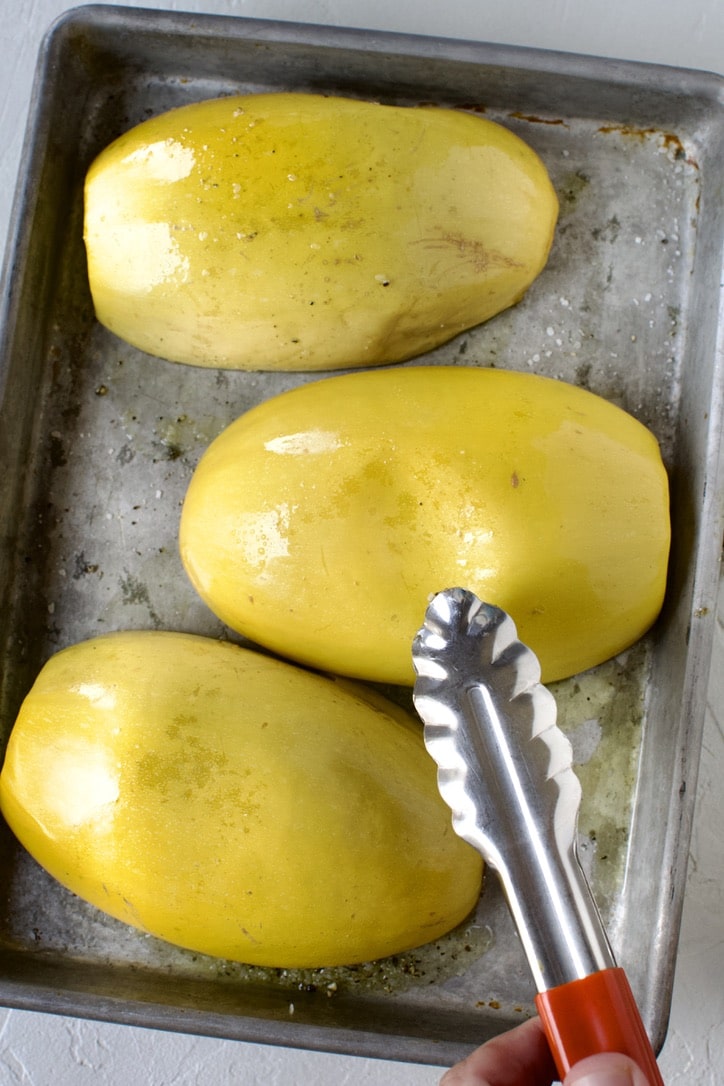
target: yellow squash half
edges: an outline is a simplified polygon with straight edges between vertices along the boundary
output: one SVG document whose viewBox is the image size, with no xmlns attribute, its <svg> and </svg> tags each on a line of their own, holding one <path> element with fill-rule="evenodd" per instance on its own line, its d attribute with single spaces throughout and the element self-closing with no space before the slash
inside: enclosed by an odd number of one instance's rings
<svg viewBox="0 0 724 1086">
<path fill-rule="evenodd" d="M 192 478 L 181 515 L 181 558 L 199 594 L 228 625 L 283 655 L 330 671 L 380 681 L 412 684 L 411 640 L 422 623 L 429 594 L 459 585 L 511 613 L 522 639 L 539 655 L 545 682 L 576 673 L 609 658 L 638 639 L 658 615 L 665 588 L 670 535 L 667 476 L 654 435 L 629 414 L 590 392 L 550 378 L 493 369 L 411 366 L 338 376 L 316 381 L 262 403 L 229 426 L 207 449 Z"/>
<path fill-rule="evenodd" d="M 182 947 L 247 963 L 287 967 L 347 964 L 382 956 L 433 940 L 460 922 L 474 906 L 480 889 L 481 860 L 452 830 L 449 811 L 436 792 L 436 767 L 424 749 L 420 727 L 397 707 L 364 690 L 329 680 L 236 646 L 190 635 L 155 632 L 111 634 L 61 651 L 45 665 L 24 703 L 12 733 L 0 781 L 0 803 L 4 817 L 29 852 L 60 882 L 107 913 Z"/>
<path fill-rule="evenodd" d="M 217 99 L 185 106 L 146 121 L 119 138 L 101 153 L 88 172 L 85 191 L 85 237 L 90 285 L 98 319 L 121 338 L 156 356 L 197 365 L 260 370 L 315 370 L 372 365 L 417 356 L 518 301 L 547 261 L 558 211 L 557 199 L 543 163 L 532 149 L 504 127 L 465 111 L 428 107 L 410 108 L 310 94 L 277 93 Z"/>
</svg>

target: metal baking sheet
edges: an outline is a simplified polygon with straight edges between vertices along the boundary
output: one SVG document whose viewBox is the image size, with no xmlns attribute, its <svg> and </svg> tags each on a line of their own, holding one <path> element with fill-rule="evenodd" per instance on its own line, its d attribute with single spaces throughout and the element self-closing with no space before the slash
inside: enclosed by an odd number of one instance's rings
<svg viewBox="0 0 724 1086">
<path fill-rule="evenodd" d="M 626 408 L 655 431 L 671 473 L 674 544 L 666 605 L 655 630 L 624 656 L 554 688 L 583 783 L 580 850 L 619 959 L 629 974 L 655 1045 L 663 1043 L 669 1011 L 712 637 L 722 521 L 718 450 L 722 416 L 721 297 L 724 207 L 720 197 L 724 154 L 723 81 L 705 74 L 490 45 L 231 18 L 87 6 L 73 11 L 54 26 L 41 49 L 4 273 L 0 393 L 0 734 L 4 746 L 22 698 L 44 660 L 63 645 L 112 629 L 150 627 L 224 633 L 191 590 L 175 548 L 179 507 L 193 468 L 207 443 L 245 408 L 289 386 L 321 376 L 204 371 L 152 359 L 111 336 L 95 322 L 88 290 L 81 232 L 83 175 L 95 153 L 132 124 L 177 104 L 228 93 L 284 89 L 318 91 L 410 104 L 429 102 L 482 112 L 520 134 L 544 157 L 561 200 L 560 220 L 549 265 L 519 305 L 425 357 L 428 362 L 506 367 L 544 373 L 586 386 Z M 478 910 L 464 926 L 432 946 L 359 968 L 294 972 L 248 968 L 175 949 L 107 918 L 60 888 L 37 867 L 3 826 L 0 831 L 0 999 L 6 1005 L 218 1036 L 444 1065 L 533 1012 L 534 987 L 494 877 L 488 878 Z"/>
</svg>

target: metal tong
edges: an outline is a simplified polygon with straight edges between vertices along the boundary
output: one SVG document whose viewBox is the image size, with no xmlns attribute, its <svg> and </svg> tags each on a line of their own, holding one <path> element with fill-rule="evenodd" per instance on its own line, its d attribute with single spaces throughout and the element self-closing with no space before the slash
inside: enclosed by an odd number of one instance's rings
<svg viewBox="0 0 724 1086">
<path fill-rule="evenodd" d="M 557 708 L 553 695 L 540 682 L 540 666 L 534 653 L 518 640 L 516 627 L 509 615 L 460 587 L 435 594 L 428 606 L 424 624 L 413 641 L 414 705 L 424 723 L 425 746 L 437 763 L 439 791 L 452 810 L 454 830 L 479 851 L 490 868 L 498 873 L 536 984 L 536 1002 L 561 1079 L 582 1058 L 603 1051 L 623 1052 L 636 1061 L 654 1086 L 664 1086 L 654 1054 L 624 970 L 616 964 L 604 927 L 576 853 L 576 826 L 582 788 L 573 769 L 571 744 L 557 725 Z"/>
</svg>

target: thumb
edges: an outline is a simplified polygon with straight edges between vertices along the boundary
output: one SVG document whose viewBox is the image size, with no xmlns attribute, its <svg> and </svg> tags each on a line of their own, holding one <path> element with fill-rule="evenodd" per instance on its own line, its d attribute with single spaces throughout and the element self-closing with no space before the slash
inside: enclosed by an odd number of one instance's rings
<svg viewBox="0 0 724 1086">
<path fill-rule="evenodd" d="M 615 1053 L 602 1053 L 587 1058 L 575 1064 L 564 1078 L 563 1086 L 649 1086 L 649 1081 L 639 1067 L 628 1056 Z"/>
</svg>

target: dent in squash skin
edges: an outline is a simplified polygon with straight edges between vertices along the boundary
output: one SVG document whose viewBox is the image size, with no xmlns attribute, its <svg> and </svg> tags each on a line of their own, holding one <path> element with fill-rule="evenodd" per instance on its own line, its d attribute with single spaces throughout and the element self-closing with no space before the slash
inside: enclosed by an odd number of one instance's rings
<svg viewBox="0 0 724 1086">
<path fill-rule="evenodd" d="M 108 634 L 61 651 L 45 665 L 24 702 L 11 735 L 0 780 L 0 808 L 9 825 L 34 858 L 66 887 L 112 916 L 185 948 L 251 964 L 292 968 L 350 964 L 392 954 L 436 939 L 465 919 L 478 900 L 482 865 L 475 851 L 457 837 L 437 789 L 435 767 L 424 747 L 420 726 L 399 707 L 346 683 L 341 684 L 251 651 L 198 636 L 157 631 Z"/>
<path fill-rule="evenodd" d="M 184 565 L 199 594 L 223 621 L 252 640 L 307 665 L 372 681 L 412 685 L 411 645 L 431 593 L 459 585 L 511 613 L 521 637 L 539 656 L 545 683 L 580 672 L 620 652 L 640 637 L 657 617 L 665 590 L 670 533 L 667 477 L 654 436 L 632 416 L 590 392 L 534 374 L 460 367 L 414 366 L 325 378 L 266 401 L 230 425 L 209 447 L 194 472 L 182 509 L 179 544 Z"/>
<path fill-rule="evenodd" d="M 88 172 L 85 189 L 85 237 L 90 285 L 98 319 L 120 337 L 155 356 L 196 365 L 259 370 L 312 370 L 359 367 L 393 362 L 421 354 L 517 302 L 547 262 L 559 205 L 544 165 L 532 149 L 507 129 L 479 116 L 452 109 L 399 107 L 319 95 L 281 93 L 224 98 L 185 106 L 146 121 L 120 137 L 100 154 Z"/>
</svg>

